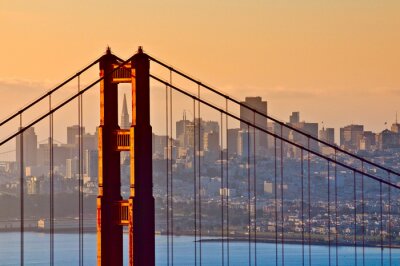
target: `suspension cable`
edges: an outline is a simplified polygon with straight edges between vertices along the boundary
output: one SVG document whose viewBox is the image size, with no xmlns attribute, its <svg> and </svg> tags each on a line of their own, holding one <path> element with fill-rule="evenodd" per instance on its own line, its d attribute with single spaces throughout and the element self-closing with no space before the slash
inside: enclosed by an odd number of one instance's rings
<svg viewBox="0 0 400 266">
<path fill-rule="evenodd" d="M 197 150 L 196 143 L 196 122 L 195 124 L 196 118 L 196 111 L 195 104 L 196 106 L 196 102 L 193 98 L 193 129 L 194 127 L 193 134 L 193 179 L 194 199 L 194 246 L 195 262 L 195 266 L 197 266 L 197 195 L 197 180 L 196 175 L 197 177 L 196 162 L 196 148 Z"/>
<path fill-rule="evenodd" d="M 275 136 L 274 141 L 274 194 L 275 200 L 274 198 L 275 208 L 275 258 L 276 266 L 278 265 L 278 212 L 277 193 L 277 139 Z"/>
<path fill-rule="evenodd" d="M 25 265 L 24 264 L 24 145 L 23 132 L 21 132 L 20 135 L 20 187 L 20 225 L 21 229 L 20 238 L 21 245 L 20 246 L 20 262 L 21 266 Z M 20 123 L 20 128 L 22 128 L 22 112 L 19 117 Z"/>
<path fill-rule="evenodd" d="M 310 179 L 311 181 L 310 167 L 310 163 L 311 159 L 310 155 L 310 141 L 309 137 L 307 142 L 308 152 L 308 158 L 307 162 L 308 164 L 307 171 L 308 169 L 308 235 L 309 253 L 309 264 L 310 266 L 312 265 L 311 262 L 312 261 L 311 254 L 311 186 Z"/>
<path fill-rule="evenodd" d="M 50 226 L 50 265 L 54 265 L 54 152 L 53 148 L 54 130 L 54 126 L 53 113 L 51 113 L 49 117 L 49 136 L 50 134 L 49 143 L 49 152 L 50 158 L 49 157 L 50 167 L 49 172 L 50 178 L 49 176 L 50 186 L 50 222 L 49 220 Z M 51 111 L 52 107 L 51 98 L 52 95 L 50 93 L 49 98 L 49 110 Z"/>
<path fill-rule="evenodd" d="M 247 127 L 247 163 L 246 161 L 247 167 L 247 185 L 248 191 L 247 190 L 248 201 L 248 233 L 248 264 L 250 266 L 251 264 L 251 188 L 250 169 L 250 146 L 251 148 L 250 141 L 250 129 L 248 124 Z"/>
<path fill-rule="evenodd" d="M 331 222 L 330 205 L 330 163 L 331 162 L 327 161 L 327 177 L 328 185 L 327 183 L 328 193 L 328 239 L 329 261 L 329 266 L 331 265 Z"/>
<path fill-rule="evenodd" d="M 253 180 L 253 185 L 254 209 L 254 265 L 257 266 L 257 197 L 256 184 L 257 178 L 256 173 L 257 175 L 256 166 L 256 130 L 253 126 L 253 174 L 254 182 Z M 256 124 L 255 117 L 255 112 L 253 112 L 253 123 Z M 260 137 L 261 136 L 257 137 L 260 138 Z"/>
<path fill-rule="evenodd" d="M 336 252 L 335 250 L 336 262 L 336 266 L 338 266 L 338 244 L 338 196 L 338 186 L 337 177 L 338 179 L 337 172 L 337 165 L 336 161 L 337 157 L 337 153 L 336 149 L 334 154 L 335 162 L 335 166 L 334 170 L 335 180 L 335 244 Z"/>
<path fill-rule="evenodd" d="M 229 171 L 228 173 L 229 165 L 229 134 L 228 121 L 228 117 L 226 114 L 226 124 L 225 122 L 226 130 L 226 187 L 229 192 Z M 229 227 L 229 193 L 227 193 L 226 196 L 226 216 L 227 244 L 227 266 L 231 265 L 230 264 L 230 251 L 229 234 L 230 236 Z M 226 112 L 228 112 L 228 102 L 226 99 L 225 108 Z"/>
<path fill-rule="evenodd" d="M 364 176 L 365 175 L 361 174 L 361 191 L 362 189 L 361 198 L 362 216 L 362 256 L 363 266 L 365 265 L 365 216 L 364 197 Z M 361 162 L 362 172 L 364 172 L 364 162 Z M 389 187 L 390 189 L 390 186 Z"/>
<path fill-rule="evenodd" d="M 222 247 L 221 251 L 222 253 L 221 262 L 223 266 L 225 265 L 224 260 L 224 255 L 225 257 L 224 250 L 224 191 L 227 195 L 230 192 L 226 189 L 224 189 L 224 175 L 223 154 L 223 114 L 221 111 L 220 116 L 220 140 L 221 138 L 220 145 L 220 169 L 221 181 L 220 185 L 221 189 L 220 193 L 221 207 L 221 241 Z"/>
<path fill-rule="evenodd" d="M 199 163 L 198 170 L 198 181 L 199 201 L 199 242 L 200 240 L 199 247 L 199 262 L 200 266 L 202 266 L 202 211 L 201 180 L 201 158 L 200 153 L 202 149 L 201 134 L 201 111 L 200 106 L 201 108 L 200 100 L 198 102 L 198 142 L 199 146 L 198 163 Z M 200 90 L 200 86 L 198 86 L 198 99 L 200 99 Z"/>
<path fill-rule="evenodd" d="M 357 205 L 356 188 L 356 174 L 353 170 L 353 195 L 354 213 L 354 243 L 355 261 L 355 265 L 357 265 Z"/>
<path fill-rule="evenodd" d="M 8 137 L 0 141 L 0 146 L 4 145 L 6 143 L 12 139 L 13 139 L 29 128 L 33 126 L 51 114 L 57 111 L 72 101 L 80 95 L 86 92 L 101 81 L 110 76 L 116 71 L 129 62 L 133 57 L 132 55 L 132 57 L 125 61 L 121 63 L 115 68 L 101 77 L 94 81 L 90 84 L 88 85 L 78 93 L 75 94 L 63 101 L 52 109 L 52 110 L 35 119 L 24 127 L 22 127 L 22 122 L 20 129 L 16 132 Z M 17 112 L 13 117 L 17 116 L 17 115 L 22 116 L 23 111 L 27 109 L 25 108 Z M 13 118 L 9 117 L 0 124 L 0 126 L 8 121 Z M 31 107 L 34 104 L 30 104 Z M 81 73 L 83 72 L 78 72 Z"/>
<path fill-rule="evenodd" d="M 170 148 L 169 141 L 170 143 L 169 130 L 169 112 L 168 89 L 168 85 L 166 85 L 166 96 L 165 94 L 166 100 L 166 108 L 165 112 L 166 116 L 166 145 L 167 149 L 166 164 L 166 181 L 167 199 L 167 203 L 166 201 L 167 207 L 167 214 L 166 212 L 167 218 L 167 265 L 169 266 L 170 264 L 170 220 L 169 213 L 170 215 L 169 196 L 169 164 L 170 152 Z"/>
<path fill-rule="evenodd" d="M 391 197 L 391 188 L 392 187 L 388 186 L 388 194 L 389 200 L 388 209 L 389 223 L 388 227 L 389 235 L 389 265 L 391 266 L 392 264 L 392 237 L 391 212 L 391 206 L 392 202 Z M 391 176 L 390 172 L 387 172 L 388 176 L 388 181 L 391 182 Z"/>
<path fill-rule="evenodd" d="M 357 173 L 361 173 L 361 170 L 351 166 L 339 161 L 335 161 L 327 156 L 320 154 L 317 152 L 308 148 L 306 148 L 290 140 L 282 138 L 282 137 L 263 128 L 259 126 L 255 125 L 251 125 L 251 123 L 236 115 L 231 113 L 227 113 L 225 110 L 213 105 L 208 102 L 177 87 L 173 85 L 171 85 L 167 82 L 151 74 L 150 73 L 150 77 L 163 84 L 168 85 L 177 91 L 191 98 L 195 99 L 201 103 L 212 108 L 213 109 L 222 112 L 235 119 L 246 124 L 253 126 L 257 129 L 267 134 L 283 141 L 295 147 L 302 148 L 306 151 L 317 156 L 322 159 L 328 160 L 334 162 L 343 167 L 351 171 L 355 171 Z M 400 189 L 400 186 L 396 184 L 390 183 L 386 180 L 379 177 L 374 176 L 366 172 L 364 175 L 372 179 L 387 185 L 389 185 L 397 189 Z M 1 147 L 1 142 L 0 145 Z"/>
<path fill-rule="evenodd" d="M 101 57 L 100 57 L 69 78 L 62 83 L 57 86 L 46 93 L 32 102 L 27 105 L 23 108 L 21 109 L 17 112 L 10 116 L 6 119 L 0 122 L 0 127 L 2 126 L 14 118 L 15 118 L 20 115 L 27 110 L 38 103 L 58 90 L 84 72 L 93 66 L 98 63 Z"/>
<path fill-rule="evenodd" d="M 192 77 L 159 60 L 154 57 L 149 55 L 149 59 L 154 62 L 160 65 L 194 83 L 228 100 L 233 102 L 241 107 L 244 107 L 252 111 L 261 116 L 289 129 L 302 135 L 306 138 L 312 139 L 312 140 L 322 144 L 335 150 L 369 164 L 378 168 L 389 172 L 400 177 L 400 173 L 392 169 L 389 169 L 383 166 L 368 160 L 343 149 L 333 144 L 326 141 L 321 140 L 316 137 L 293 126 L 285 124 L 285 123 L 274 118 L 256 109 L 251 107 L 240 101 L 211 87 Z"/>
<path fill-rule="evenodd" d="M 280 144 L 280 167 L 281 187 L 281 243 L 282 249 L 281 247 L 282 255 L 282 265 L 284 266 L 284 261 L 285 263 L 284 256 L 284 191 L 283 187 L 284 185 L 283 178 L 284 180 L 283 171 L 283 142 L 281 139 Z M 281 124 L 280 133 L 281 137 L 283 138 L 283 128 Z"/>
<path fill-rule="evenodd" d="M 305 239 L 304 235 L 305 231 L 304 220 L 304 160 L 303 149 L 300 150 L 301 158 L 301 210 L 302 228 L 302 265 L 304 266 L 305 260 L 304 262 L 305 257 L 304 255 L 305 247 L 304 249 L 305 243 Z"/>
<path fill-rule="evenodd" d="M 79 185 L 78 186 L 79 190 L 78 194 L 79 200 L 79 266 L 83 266 L 83 160 L 83 107 L 82 94 L 79 94 L 78 99 L 78 128 L 79 132 L 78 145 L 79 145 L 78 150 L 78 163 L 79 161 L 78 168 L 79 166 L 78 173 L 78 177 L 79 175 L 78 181 Z M 78 82 L 78 94 L 80 91 L 80 74 L 77 78 Z"/>
<path fill-rule="evenodd" d="M 170 113 L 170 136 L 171 140 L 170 145 L 170 151 L 171 155 L 170 164 L 170 195 L 171 215 L 171 258 L 172 266 L 174 265 L 174 217 L 173 192 L 173 129 L 172 124 L 173 126 L 172 119 L 173 121 L 172 110 L 173 103 L 172 98 L 172 89 L 173 88 L 169 87 L 170 93 L 170 99 L 169 97 L 170 103 L 169 109 Z M 172 72 L 170 72 L 170 84 L 172 84 Z"/>
<path fill-rule="evenodd" d="M 381 256 L 381 265 L 383 265 L 383 206 L 382 189 L 382 183 L 379 183 L 380 187 L 380 238 Z"/>
</svg>

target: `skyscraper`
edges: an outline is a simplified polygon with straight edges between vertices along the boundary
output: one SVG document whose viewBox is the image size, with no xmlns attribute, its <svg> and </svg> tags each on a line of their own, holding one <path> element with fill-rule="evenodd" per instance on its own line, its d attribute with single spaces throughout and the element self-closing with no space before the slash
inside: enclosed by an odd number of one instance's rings
<svg viewBox="0 0 400 266">
<path fill-rule="evenodd" d="M 76 138 L 77 135 L 78 137 L 80 133 L 79 130 L 79 125 L 75 125 L 67 127 L 67 144 L 71 144 L 73 145 L 77 144 L 77 142 L 79 138 Z M 82 133 L 84 136 L 85 132 L 85 127 L 82 127 Z"/>
<path fill-rule="evenodd" d="M 291 114 L 289 118 L 289 122 L 290 124 L 299 123 L 300 121 L 300 113 L 298 112 L 292 112 L 292 116 Z"/>
<path fill-rule="evenodd" d="M 240 118 L 253 124 L 266 130 L 267 128 L 267 118 L 258 114 L 254 114 L 254 112 L 248 108 L 241 106 L 240 109 Z M 252 108 L 265 115 L 267 115 L 267 101 L 262 101 L 262 97 L 246 97 L 244 102 L 241 103 Z M 260 134 L 259 130 L 256 130 L 256 134 L 257 152 L 261 150 L 268 150 L 268 141 L 267 134 Z M 246 123 L 242 122 L 241 121 L 240 126 L 241 131 L 248 131 L 248 127 Z"/>
<path fill-rule="evenodd" d="M 123 129 L 129 129 L 131 125 L 128 111 L 126 98 L 126 94 L 124 94 L 123 103 L 121 114 L 121 121 L 120 128 Z"/>
<path fill-rule="evenodd" d="M 23 159 L 24 167 L 32 166 L 36 166 L 37 162 L 37 136 L 35 132 L 34 127 L 31 127 L 26 129 L 23 133 Z M 20 165 L 21 153 L 20 144 L 21 146 L 21 139 L 19 135 L 17 138 L 16 136 L 16 161 L 18 166 Z"/>
<path fill-rule="evenodd" d="M 319 139 L 326 142 L 330 144 L 334 144 L 334 128 L 325 128 L 323 127 L 319 132 Z"/>
<path fill-rule="evenodd" d="M 347 149 L 354 150 L 358 150 L 360 141 L 362 139 L 364 130 L 364 126 L 362 125 L 349 125 L 342 128 L 340 128 L 340 146 L 341 146 Z"/>
</svg>

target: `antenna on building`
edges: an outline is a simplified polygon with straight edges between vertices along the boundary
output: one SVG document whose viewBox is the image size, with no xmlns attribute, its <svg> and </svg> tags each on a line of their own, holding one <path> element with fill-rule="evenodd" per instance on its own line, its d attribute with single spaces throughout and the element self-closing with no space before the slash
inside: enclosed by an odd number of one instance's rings
<svg viewBox="0 0 400 266">
<path fill-rule="evenodd" d="M 396 112 L 395 123 L 398 124 L 398 123 L 397 110 Z"/>
</svg>

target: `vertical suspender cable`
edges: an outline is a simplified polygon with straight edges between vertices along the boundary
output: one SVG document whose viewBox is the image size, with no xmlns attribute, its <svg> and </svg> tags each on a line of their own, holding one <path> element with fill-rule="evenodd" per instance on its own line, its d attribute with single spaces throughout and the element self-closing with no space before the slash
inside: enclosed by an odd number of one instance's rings
<svg viewBox="0 0 400 266">
<path fill-rule="evenodd" d="M 276 266 L 278 265 L 278 212 L 277 193 L 277 140 L 275 136 L 274 138 L 274 190 L 275 214 L 275 258 Z"/>
<path fill-rule="evenodd" d="M 253 184 L 254 210 L 254 265 L 257 266 L 257 198 L 256 183 L 257 179 L 256 174 L 257 174 L 256 167 L 256 129 L 254 126 L 253 129 L 253 177 L 254 179 Z M 255 112 L 253 112 L 253 121 L 254 125 L 256 125 L 255 116 Z"/>
<path fill-rule="evenodd" d="M 355 265 L 357 265 L 357 210 L 356 185 L 356 173 L 357 172 L 353 171 L 353 193 L 354 199 L 353 197 L 354 211 L 354 242 L 355 260 Z"/>
<path fill-rule="evenodd" d="M 391 187 L 389 184 L 388 189 L 388 195 L 389 199 L 388 210 L 388 216 L 389 216 L 388 220 L 389 226 L 388 224 L 389 246 L 389 265 L 392 265 L 392 237 L 391 212 L 391 203 L 392 205 L 391 198 Z M 391 177 L 390 172 L 387 172 L 388 176 L 388 182 L 391 183 Z"/>
<path fill-rule="evenodd" d="M 327 164 L 327 177 L 328 185 L 327 183 L 328 197 L 328 239 L 329 261 L 329 266 L 331 265 L 331 222 L 330 205 L 330 162 L 328 159 Z"/>
<path fill-rule="evenodd" d="M 303 154 L 303 150 L 302 148 L 300 153 L 301 155 L 301 210 L 302 228 L 302 266 L 304 266 L 304 243 L 305 245 L 304 236 L 305 227 L 304 224 L 304 161 Z"/>
<path fill-rule="evenodd" d="M 78 148 L 78 177 L 79 175 L 78 181 L 79 185 L 78 186 L 79 190 L 78 194 L 79 200 L 79 265 L 82 266 L 83 264 L 83 161 L 82 163 L 83 155 L 83 150 L 82 152 L 83 146 L 83 123 L 82 118 L 83 120 L 82 109 L 82 96 L 81 93 L 78 97 L 78 131 L 79 129 Z M 78 82 L 78 92 L 80 92 L 80 78 L 79 74 L 77 78 Z"/>
<path fill-rule="evenodd" d="M 248 199 L 248 265 L 250 266 L 251 264 L 251 188 L 250 169 L 250 146 L 251 148 L 250 141 L 250 128 L 248 123 L 247 125 L 247 168 L 247 183 L 248 189 L 247 193 Z"/>
<path fill-rule="evenodd" d="M 49 221 L 50 225 L 50 265 L 54 265 L 54 155 L 53 144 L 54 134 L 53 113 L 50 113 L 49 120 L 49 131 L 50 135 L 49 140 L 49 151 L 50 159 L 49 157 L 50 166 L 49 172 L 50 192 L 49 190 L 50 198 L 50 217 Z M 49 111 L 52 111 L 51 95 L 50 93 L 49 98 Z"/>
<path fill-rule="evenodd" d="M 312 259 L 311 256 L 311 185 L 310 180 L 311 182 L 310 161 L 311 160 L 310 153 L 310 140 L 308 137 L 307 142 L 308 152 L 308 168 L 307 166 L 308 172 L 308 235 L 309 253 L 309 265 L 311 266 Z"/>
<path fill-rule="evenodd" d="M 338 199 L 337 195 L 338 187 L 337 177 L 338 179 L 337 172 L 337 151 L 335 148 L 334 160 L 335 158 L 335 167 L 334 171 L 335 179 L 335 246 L 336 266 L 338 266 Z"/>
<path fill-rule="evenodd" d="M 196 110 L 195 106 L 197 100 L 193 99 L 193 128 L 194 126 L 193 133 L 193 176 L 194 202 L 194 246 L 195 262 L 195 266 L 197 266 L 197 181 L 196 174 L 197 176 L 196 163 L 196 148 L 197 150 L 196 143 L 196 123 L 195 125 L 196 117 Z"/>
<path fill-rule="evenodd" d="M 381 255 L 381 265 L 383 265 L 383 209 L 382 188 L 382 182 L 379 182 L 380 190 L 380 237 Z"/>
<path fill-rule="evenodd" d="M 365 266 L 365 215 L 364 196 L 364 175 L 362 174 L 361 177 L 361 190 L 362 190 L 361 194 L 361 198 L 362 216 L 362 256 L 363 266 Z M 364 172 L 364 163 L 362 160 L 361 163 L 362 172 L 363 174 Z M 390 189 L 390 186 L 389 187 Z"/>
<path fill-rule="evenodd" d="M 228 190 L 224 188 L 224 176 L 223 169 L 224 171 L 223 158 L 223 114 L 221 111 L 220 116 L 220 124 L 221 122 L 220 129 L 220 137 L 221 141 L 220 142 L 220 167 L 221 183 L 220 185 L 221 189 L 220 193 L 221 207 L 221 237 L 222 251 L 221 249 L 222 255 L 221 262 L 223 266 L 225 265 L 224 260 L 224 255 L 225 257 L 224 250 L 224 191 L 227 195 L 228 194 Z"/>
<path fill-rule="evenodd" d="M 172 87 L 170 87 L 170 107 L 169 105 L 170 111 L 170 136 L 171 140 L 170 145 L 170 151 L 171 155 L 170 164 L 170 186 L 171 186 L 170 191 L 170 195 L 171 215 L 171 261 L 173 266 L 174 264 L 174 231 L 173 202 L 173 150 L 173 131 L 172 124 L 173 126 L 172 119 Z M 170 83 L 172 86 L 172 72 L 170 69 Z"/>
<path fill-rule="evenodd" d="M 20 189 L 20 228 L 21 226 L 20 239 L 21 244 L 20 247 L 20 262 L 21 266 L 25 265 L 24 264 L 24 147 L 23 132 L 21 132 L 19 138 L 20 136 Z M 22 129 L 22 113 L 20 113 L 20 129 Z"/>
<path fill-rule="evenodd" d="M 198 160 L 199 165 L 198 168 L 198 181 L 199 201 L 199 242 L 200 240 L 199 247 L 199 262 L 200 266 L 202 265 L 202 210 L 201 206 L 202 208 L 201 183 L 201 160 L 200 153 L 202 149 L 201 134 L 201 116 L 200 105 L 200 101 L 198 101 L 198 147 L 199 145 L 198 151 L 199 149 Z M 198 85 L 198 99 L 200 99 L 200 85 Z"/>
<path fill-rule="evenodd" d="M 166 117 L 166 146 L 167 150 L 166 159 L 166 179 L 167 203 L 166 201 L 167 207 L 167 214 L 166 212 L 167 220 L 167 265 L 169 266 L 170 264 L 170 220 L 169 215 L 170 211 L 169 200 L 169 164 L 170 150 L 169 152 L 170 147 L 169 142 L 170 142 L 169 131 L 169 114 L 168 109 L 169 111 L 168 105 L 169 107 L 168 94 L 168 86 L 166 86 L 166 113 L 165 111 Z"/>
<path fill-rule="evenodd" d="M 282 254 L 282 265 L 284 266 L 284 195 L 283 184 L 284 186 L 283 179 L 283 151 L 283 127 L 281 123 L 281 130 L 280 135 L 282 139 L 280 141 L 280 166 L 281 186 L 281 234 Z"/>
<path fill-rule="evenodd" d="M 226 189 L 229 190 L 229 171 L 228 173 L 229 165 L 229 140 L 228 135 L 229 137 L 228 130 L 228 115 L 226 115 L 226 124 L 225 122 L 226 130 Z M 227 193 L 226 196 L 226 227 L 227 235 L 226 233 L 227 239 L 227 266 L 231 265 L 230 264 L 230 258 L 229 254 L 230 250 L 229 237 L 229 193 Z M 226 99 L 225 108 L 226 108 L 226 112 L 228 112 L 228 99 Z"/>
</svg>

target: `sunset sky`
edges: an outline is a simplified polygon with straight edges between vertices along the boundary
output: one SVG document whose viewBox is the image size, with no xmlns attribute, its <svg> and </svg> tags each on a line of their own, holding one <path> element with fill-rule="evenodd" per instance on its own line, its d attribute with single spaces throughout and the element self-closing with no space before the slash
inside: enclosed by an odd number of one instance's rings
<svg viewBox="0 0 400 266">
<path fill-rule="evenodd" d="M 295 1 L 286 0 L 276 1 L 233 0 L 229 1 L 134 1 L 130 0 L 108 1 L 99 0 L 81 1 L 75 0 L 63 1 L 37 0 L 33 1 L 9 0 L 0 0 L 0 32 L 1 36 L 0 63 L 0 117 L 4 118 L 7 114 L 61 82 L 91 61 L 103 54 L 108 44 L 117 55 L 126 58 L 133 54 L 139 45 L 143 45 L 145 51 L 185 71 L 239 99 L 249 96 L 261 96 L 269 102 L 269 111 L 273 116 L 286 120 L 292 111 L 300 111 L 302 118 L 307 121 L 324 122 L 326 126 L 337 127 L 353 123 L 363 123 L 367 130 L 380 131 L 395 120 L 395 112 L 400 110 L 400 0 L 375 1 L 363 0 L 344 1 L 340 0 L 330 1 L 311 0 Z"/>
</svg>

